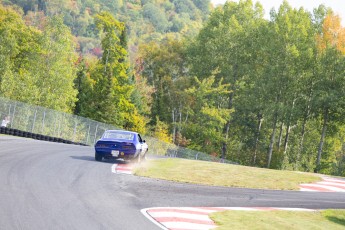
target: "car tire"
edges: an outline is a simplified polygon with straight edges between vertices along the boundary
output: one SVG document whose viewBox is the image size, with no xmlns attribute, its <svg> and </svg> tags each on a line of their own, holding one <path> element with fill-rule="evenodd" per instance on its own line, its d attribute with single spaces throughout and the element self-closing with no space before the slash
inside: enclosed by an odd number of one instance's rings
<svg viewBox="0 0 345 230">
<path fill-rule="evenodd" d="M 100 153 L 95 152 L 95 160 L 100 162 L 100 160 L 101 162 L 103 157 L 99 154 Z"/>
</svg>

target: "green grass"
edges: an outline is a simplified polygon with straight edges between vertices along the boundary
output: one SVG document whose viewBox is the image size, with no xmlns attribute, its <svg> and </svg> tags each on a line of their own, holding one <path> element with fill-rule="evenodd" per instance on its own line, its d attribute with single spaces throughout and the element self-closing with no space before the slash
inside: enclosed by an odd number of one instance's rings
<svg viewBox="0 0 345 230">
<path fill-rule="evenodd" d="M 292 230 L 322 230 L 326 229 L 332 230 L 345 229 L 345 210 L 326 210 L 322 211 L 309 212 L 301 211 L 229 211 L 214 213 L 210 215 L 211 219 L 219 226 L 217 230 L 239 229 L 244 230 L 267 229 Z"/>
<path fill-rule="evenodd" d="M 302 183 L 308 183 L 322 180 L 319 176 L 308 173 L 304 173 L 291 171 L 274 170 L 235 165 L 190 160 L 180 159 L 161 159 L 157 160 L 151 160 L 144 164 L 142 164 L 135 169 L 134 174 L 140 176 L 155 178 L 180 182 L 199 184 L 217 186 L 237 187 L 246 188 L 282 190 L 299 190 L 298 185 Z"/>
</svg>

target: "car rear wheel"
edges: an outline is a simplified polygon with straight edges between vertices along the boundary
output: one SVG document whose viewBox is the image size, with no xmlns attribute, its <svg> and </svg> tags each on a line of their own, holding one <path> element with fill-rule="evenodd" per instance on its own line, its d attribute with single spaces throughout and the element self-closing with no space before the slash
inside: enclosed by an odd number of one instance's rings
<svg viewBox="0 0 345 230">
<path fill-rule="evenodd" d="M 95 152 L 95 160 L 98 161 L 102 161 L 102 157 L 99 153 Z"/>
</svg>

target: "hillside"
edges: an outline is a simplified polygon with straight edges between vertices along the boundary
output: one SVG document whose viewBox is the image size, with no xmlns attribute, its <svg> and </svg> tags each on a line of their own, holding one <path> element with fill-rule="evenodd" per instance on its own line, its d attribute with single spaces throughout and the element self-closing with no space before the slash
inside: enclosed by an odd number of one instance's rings
<svg viewBox="0 0 345 230">
<path fill-rule="evenodd" d="M 22 9 L 27 24 L 37 26 L 44 21 L 45 16 L 63 15 L 64 23 L 71 28 L 72 34 L 76 37 L 79 44 L 79 51 L 83 53 L 93 53 L 99 56 L 101 51 L 100 48 L 98 34 L 95 28 L 94 15 L 103 11 L 108 11 L 119 21 L 125 22 L 129 41 L 128 44 L 131 51 L 135 51 L 137 46 L 141 42 L 158 41 L 162 39 L 166 33 L 172 34 L 177 37 L 181 35 L 185 36 L 196 35 L 209 14 L 211 5 L 209 0 L 112 0 L 88 0 L 84 1 L 74 0 L 34 0 L 30 1 L 18 0 L 5 0 L 2 5 L 11 5 Z"/>
</svg>

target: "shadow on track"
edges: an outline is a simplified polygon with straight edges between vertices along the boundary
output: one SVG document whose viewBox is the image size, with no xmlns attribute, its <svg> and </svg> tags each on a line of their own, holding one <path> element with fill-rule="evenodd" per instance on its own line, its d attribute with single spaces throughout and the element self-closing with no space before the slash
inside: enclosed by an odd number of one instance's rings
<svg viewBox="0 0 345 230">
<path fill-rule="evenodd" d="M 128 164 L 129 162 L 124 161 L 120 159 L 114 159 L 108 158 L 110 159 L 104 159 L 100 162 L 95 161 L 95 158 L 92 156 L 69 156 L 73 159 L 78 160 L 91 161 L 96 163 L 100 163 L 117 164 Z"/>
</svg>

